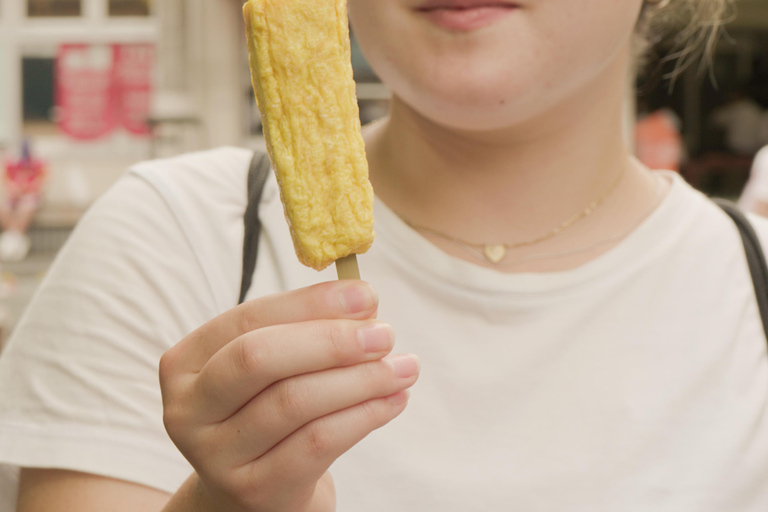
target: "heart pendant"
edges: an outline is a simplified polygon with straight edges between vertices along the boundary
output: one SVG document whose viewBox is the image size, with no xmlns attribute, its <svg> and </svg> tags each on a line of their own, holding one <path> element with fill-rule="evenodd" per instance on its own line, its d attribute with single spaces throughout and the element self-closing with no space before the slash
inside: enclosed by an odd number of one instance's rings
<svg viewBox="0 0 768 512">
<path fill-rule="evenodd" d="M 506 253 L 507 249 L 504 245 L 485 245 L 483 251 L 486 258 L 491 262 L 495 264 L 500 262 L 504 257 Z"/>
</svg>

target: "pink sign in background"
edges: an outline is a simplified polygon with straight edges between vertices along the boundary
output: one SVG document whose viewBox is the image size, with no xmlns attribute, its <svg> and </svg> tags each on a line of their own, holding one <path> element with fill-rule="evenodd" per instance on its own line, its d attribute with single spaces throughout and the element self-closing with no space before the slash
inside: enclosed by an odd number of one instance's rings
<svg viewBox="0 0 768 512">
<path fill-rule="evenodd" d="M 67 44 L 59 48 L 56 66 L 56 101 L 58 123 L 61 130 L 70 137 L 80 140 L 92 140 L 106 136 L 119 126 L 136 135 L 148 135 L 147 117 L 150 113 L 152 89 L 152 70 L 154 58 L 154 46 L 146 44 L 126 45 L 83 45 Z"/>
<path fill-rule="evenodd" d="M 120 124 L 130 132 L 139 135 L 146 135 L 150 132 L 146 121 L 150 113 L 152 89 L 152 70 L 154 59 L 154 46 L 147 44 L 135 44 L 133 45 L 114 45 L 114 65 L 115 97 L 117 101 L 117 110 Z"/>
<path fill-rule="evenodd" d="M 105 46 L 71 45 L 60 46 L 56 63 L 56 79 L 55 100 L 59 127 L 66 135 L 79 140 L 88 140 L 103 137 L 112 131 L 116 122 L 113 85 L 113 59 L 111 48 Z"/>
</svg>

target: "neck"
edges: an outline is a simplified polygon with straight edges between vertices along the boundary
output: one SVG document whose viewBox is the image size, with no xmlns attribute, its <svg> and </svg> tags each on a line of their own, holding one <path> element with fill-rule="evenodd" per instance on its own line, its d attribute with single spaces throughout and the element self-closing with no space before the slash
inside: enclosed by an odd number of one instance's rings
<svg viewBox="0 0 768 512">
<path fill-rule="evenodd" d="M 376 193 L 391 209 L 412 223 L 450 234 L 456 238 L 484 243 L 514 243 L 542 235 L 585 208 L 610 188 L 619 173 L 628 172 L 613 195 L 630 194 L 623 203 L 628 215 L 644 206 L 632 204 L 653 192 L 652 179 L 637 166 L 632 165 L 623 137 L 623 117 L 628 69 L 623 59 L 604 74 L 576 91 L 567 99 L 536 118 L 502 130 L 479 132 L 464 131 L 435 124 L 394 96 L 389 118 L 366 131 L 371 177 Z M 607 201 L 600 209 L 622 208 L 621 202 Z M 632 182 L 634 189 L 627 189 L 626 182 Z M 586 218 L 578 224 L 589 224 Z"/>
</svg>

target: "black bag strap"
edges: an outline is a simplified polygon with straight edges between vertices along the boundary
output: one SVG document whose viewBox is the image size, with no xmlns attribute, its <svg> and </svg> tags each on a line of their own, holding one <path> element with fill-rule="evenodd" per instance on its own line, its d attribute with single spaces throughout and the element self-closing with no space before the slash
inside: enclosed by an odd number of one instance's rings
<svg viewBox="0 0 768 512">
<path fill-rule="evenodd" d="M 768 268 L 760 242 L 751 224 L 744 214 L 731 202 L 720 199 L 714 199 L 715 203 L 719 206 L 732 218 L 739 230 L 743 243 L 752 279 L 758 306 L 766 336 L 768 339 Z"/>
<path fill-rule="evenodd" d="M 253 156 L 250 163 L 247 181 L 248 201 L 244 216 L 244 235 L 242 277 L 238 304 L 243 303 L 246 295 L 251 286 L 256 264 L 261 227 L 259 216 L 259 206 L 264 187 L 271 168 L 270 160 L 267 154 L 257 151 Z"/>
</svg>

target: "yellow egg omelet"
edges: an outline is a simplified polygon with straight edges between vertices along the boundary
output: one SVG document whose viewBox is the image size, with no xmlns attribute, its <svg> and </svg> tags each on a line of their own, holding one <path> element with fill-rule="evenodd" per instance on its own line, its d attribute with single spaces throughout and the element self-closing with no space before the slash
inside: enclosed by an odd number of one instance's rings
<svg viewBox="0 0 768 512">
<path fill-rule="evenodd" d="M 373 242 L 373 191 L 368 178 L 368 171 L 352 72 L 346 0 L 249 0 L 244 7 L 252 78 L 269 153 L 278 181 L 285 212 L 298 258 L 304 264 L 318 270 L 349 254 L 366 252 Z"/>
</svg>

